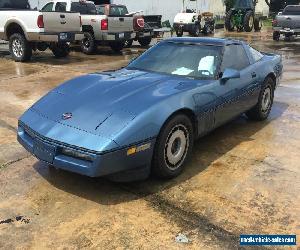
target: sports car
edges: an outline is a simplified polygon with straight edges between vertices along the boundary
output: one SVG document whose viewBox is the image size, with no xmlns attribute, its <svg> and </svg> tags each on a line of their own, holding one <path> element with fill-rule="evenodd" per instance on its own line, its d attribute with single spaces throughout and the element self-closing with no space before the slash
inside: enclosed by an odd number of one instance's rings
<svg viewBox="0 0 300 250">
<path fill-rule="evenodd" d="M 66 82 L 51 91 L 32 106 L 20 117 L 18 128 L 18 141 L 37 158 L 57 168 L 93 177 L 105 176 L 118 181 L 131 181 L 146 178 L 152 173 L 161 178 L 172 178 L 178 176 L 183 170 L 192 151 L 195 140 L 227 122 L 244 113 L 251 119 L 260 121 L 267 119 L 272 107 L 275 89 L 279 83 L 283 68 L 281 57 L 274 54 L 259 52 L 243 41 L 212 38 L 169 38 L 154 46 L 120 70 L 88 74 Z"/>
</svg>

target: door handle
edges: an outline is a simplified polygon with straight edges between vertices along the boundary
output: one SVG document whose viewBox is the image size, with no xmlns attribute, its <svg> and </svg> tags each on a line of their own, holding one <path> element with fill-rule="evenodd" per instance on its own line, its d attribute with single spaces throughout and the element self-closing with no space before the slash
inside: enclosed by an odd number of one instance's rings
<svg viewBox="0 0 300 250">
<path fill-rule="evenodd" d="M 255 72 L 254 72 L 251 74 L 252 78 L 256 78 L 256 76 L 257 76 Z"/>
<path fill-rule="evenodd" d="M 65 15 L 60 15 L 60 18 L 65 18 Z"/>
</svg>

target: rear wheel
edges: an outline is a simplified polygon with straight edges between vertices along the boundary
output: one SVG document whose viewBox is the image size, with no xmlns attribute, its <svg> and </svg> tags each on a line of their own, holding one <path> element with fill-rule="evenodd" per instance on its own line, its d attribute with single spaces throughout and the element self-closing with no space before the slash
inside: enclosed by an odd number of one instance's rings
<svg viewBox="0 0 300 250">
<path fill-rule="evenodd" d="M 261 31 L 262 27 L 262 20 L 259 18 L 255 18 L 254 21 L 254 30 L 257 32 Z"/>
<path fill-rule="evenodd" d="M 96 48 L 97 48 L 95 39 L 93 34 L 89 32 L 85 32 L 84 34 L 84 38 L 81 42 L 81 49 L 83 53 L 90 55 L 94 53 L 95 53 Z"/>
<path fill-rule="evenodd" d="M 14 33 L 16 34 L 11 35 L 9 39 L 9 50 L 13 58 L 16 62 L 23 62 L 28 61 L 31 59 L 32 55 L 32 47 L 28 41 L 26 39 L 24 35 L 19 33 Z"/>
<path fill-rule="evenodd" d="M 201 32 L 201 30 L 200 25 L 196 25 L 194 29 L 193 35 L 196 37 L 199 37 Z"/>
<path fill-rule="evenodd" d="M 152 40 L 152 37 L 146 37 L 142 38 L 139 38 L 138 41 L 142 47 L 144 47 L 149 46 Z"/>
<path fill-rule="evenodd" d="M 280 37 L 280 32 L 276 31 L 274 31 L 273 34 L 273 40 L 275 41 L 279 41 Z"/>
<path fill-rule="evenodd" d="M 162 178 L 173 178 L 179 175 L 182 171 L 192 151 L 194 140 L 193 130 L 193 126 L 189 118 L 183 114 L 179 114 L 170 119 L 164 126 L 161 131 L 156 143 L 153 160 L 152 170 L 155 175 Z"/>
<path fill-rule="evenodd" d="M 124 46 L 124 48 L 131 48 L 133 44 L 133 40 L 131 38 L 130 40 L 126 40 Z"/>
<path fill-rule="evenodd" d="M 122 51 L 122 49 L 123 49 L 125 45 L 125 41 L 123 42 L 112 42 L 109 44 L 110 46 L 113 51 L 118 52 Z"/>
<path fill-rule="evenodd" d="M 251 32 L 253 28 L 254 24 L 254 15 L 252 11 L 247 11 L 244 17 L 244 30 L 247 32 Z"/>
<path fill-rule="evenodd" d="M 233 31 L 234 29 L 233 18 L 233 14 L 234 16 L 233 10 L 229 10 L 226 15 L 225 20 L 225 27 L 227 31 Z"/>
<path fill-rule="evenodd" d="M 183 31 L 180 27 L 177 31 L 176 29 L 176 33 L 177 37 L 182 37 L 183 35 Z"/>
<path fill-rule="evenodd" d="M 68 56 L 70 52 L 70 48 L 68 44 L 66 43 L 53 43 L 55 44 L 51 44 L 50 49 L 56 58 L 64 58 Z"/>
<path fill-rule="evenodd" d="M 274 96 L 274 88 L 275 84 L 273 79 L 269 77 L 264 81 L 264 84 L 260 93 L 258 102 L 255 107 L 254 107 L 246 113 L 247 117 L 252 120 L 261 121 L 267 119 L 269 115 L 272 108 Z"/>
</svg>

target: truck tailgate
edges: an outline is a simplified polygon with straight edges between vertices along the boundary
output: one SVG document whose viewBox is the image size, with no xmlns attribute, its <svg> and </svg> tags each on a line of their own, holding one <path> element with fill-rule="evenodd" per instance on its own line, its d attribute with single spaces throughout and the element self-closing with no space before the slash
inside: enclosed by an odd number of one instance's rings
<svg viewBox="0 0 300 250">
<path fill-rule="evenodd" d="M 43 16 L 44 24 L 44 28 L 45 32 L 77 32 L 81 31 L 80 20 L 80 15 L 79 13 L 63 12 L 40 12 Z"/>
<path fill-rule="evenodd" d="M 109 16 L 108 19 L 108 28 L 109 32 L 132 32 L 133 30 L 133 17 L 122 16 L 120 17 L 115 17 Z"/>
<path fill-rule="evenodd" d="M 277 26 L 279 26 L 283 28 L 292 28 L 290 29 L 300 28 L 300 15 L 280 15 L 276 17 L 277 21 Z"/>
</svg>

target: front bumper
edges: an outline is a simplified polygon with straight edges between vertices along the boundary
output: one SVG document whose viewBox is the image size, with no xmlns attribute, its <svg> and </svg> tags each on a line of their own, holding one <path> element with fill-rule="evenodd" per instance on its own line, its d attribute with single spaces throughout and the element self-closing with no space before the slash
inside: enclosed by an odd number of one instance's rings
<svg viewBox="0 0 300 250">
<path fill-rule="evenodd" d="M 21 122 L 20 121 L 18 128 L 18 141 L 25 149 L 39 159 L 57 168 L 65 170 L 87 176 L 93 177 L 97 177 L 111 175 L 132 170 L 150 169 L 153 151 L 155 143 L 155 139 L 151 139 L 134 145 L 114 150 L 106 153 L 96 152 L 70 145 L 65 144 L 40 135 Z M 141 147 L 145 145 L 149 145 L 149 148 L 140 151 L 133 154 L 127 155 L 128 149 L 135 147 Z M 74 153 L 72 154 L 65 154 L 65 149 Z"/>
<path fill-rule="evenodd" d="M 84 38 L 84 34 L 81 32 L 67 32 L 55 33 L 41 32 L 39 33 L 34 33 L 28 34 L 28 39 L 29 41 L 42 42 L 71 42 L 80 41 Z"/>
</svg>

